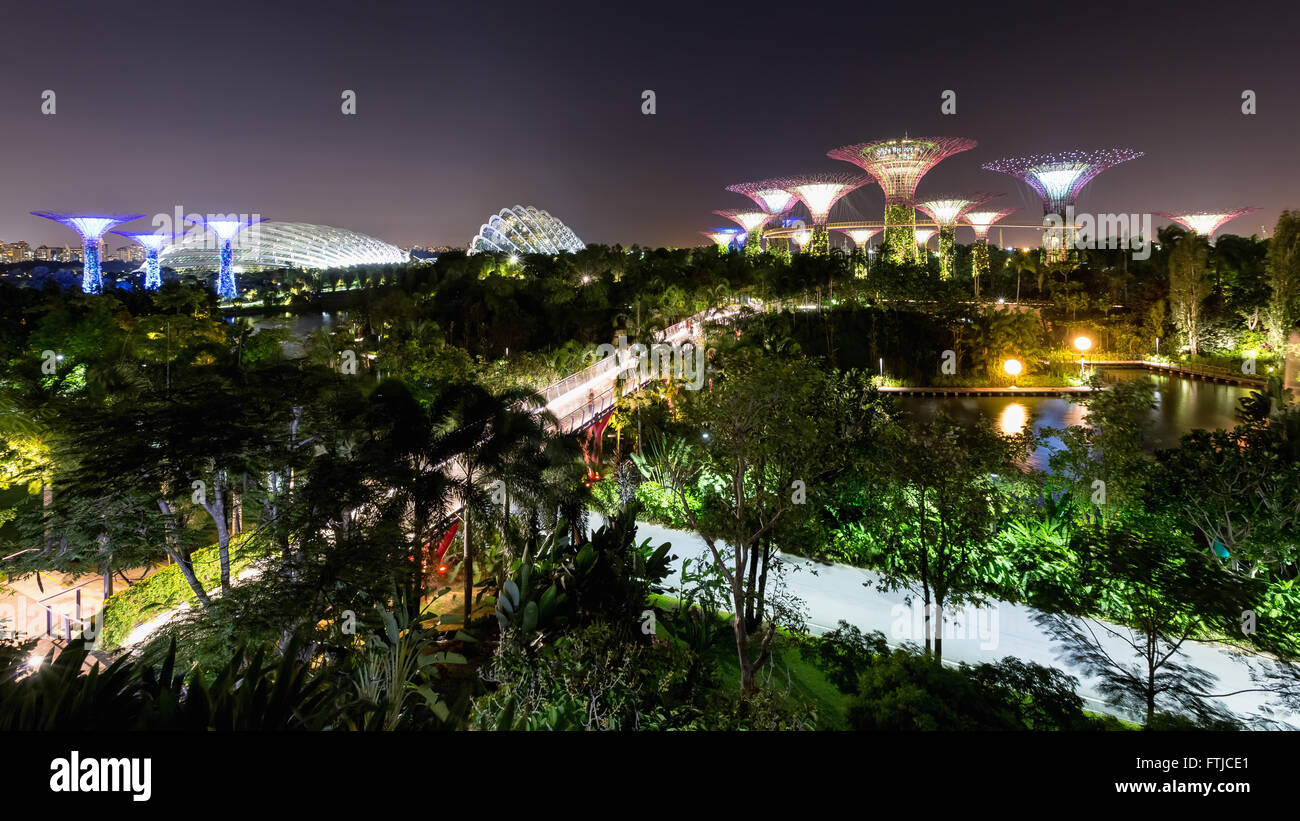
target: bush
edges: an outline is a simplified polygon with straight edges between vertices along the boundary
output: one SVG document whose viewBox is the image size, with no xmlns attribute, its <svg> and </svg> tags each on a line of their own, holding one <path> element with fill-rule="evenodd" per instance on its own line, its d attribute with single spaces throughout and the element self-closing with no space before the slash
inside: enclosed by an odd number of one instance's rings
<svg viewBox="0 0 1300 821">
<path fill-rule="evenodd" d="M 103 647 L 110 650 L 120 647 L 134 628 L 163 612 L 173 609 L 186 602 L 193 603 L 197 598 L 177 565 L 172 564 L 148 576 L 143 580 L 112 596 L 106 601 L 103 610 Z M 195 551 L 192 558 L 196 576 L 205 589 L 210 591 L 219 587 L 220 567 L 217 546 Z M 248 566 L 254 558 L 241 550 L 242 540 L 236 536 L 230 542 L 230 558 L 232 578 Z"/>
<path fill-rule="evenodd" d="M 1082 711 L 1082 700 L 1074 693 L 1076 679 L 1058 671 L 1010 658 L 972 668 L 964 664 L 956 669 L 945 667 L 918 653 L 897 650 L 890 655 L 876 659 L 858 679 L 858 693 L 850 700 L 849 719 L 852 729 L 903 731 L 928 730 L 1079 730 L 1096 726 Z"/>
</svg>

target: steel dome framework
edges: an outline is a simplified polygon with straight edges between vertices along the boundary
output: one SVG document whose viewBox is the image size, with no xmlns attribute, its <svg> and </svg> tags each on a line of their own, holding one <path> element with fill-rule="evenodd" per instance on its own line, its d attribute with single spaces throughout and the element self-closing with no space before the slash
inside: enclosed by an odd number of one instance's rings
<svg viewBox="0 0 1300 821">
<path fill-rule="evenodd" d="M 586 246 L 570 228 L 546 211 L 530 206 L 517 205 L 512 208 L 507 208 L 489 218 L 480 228 L 478 234 L 469 242 L 468 253 L 493 252 L 523 255 L 537 253 L 555 254 L 565 252 L 571 253 L 583 250 Z"/>
<path fill-rule="evenodd" d="M 245 270 L 275 269 L 279 268 L 326 269 L 371 264 L 398 264 L 408 261 L 409 255 L 396 246 L 366 235 L 344 229 L 304 223 L 270 221 L 254 224 L 232 241 L 232 266 Z M 221 246 L 209 233 L 200 230 L 190 232 L 178 242 L 168 246 L 160 255 L 160 265 L 178 270 L 193 269 L 217 270 L 220 264 Z"/>
</svg>

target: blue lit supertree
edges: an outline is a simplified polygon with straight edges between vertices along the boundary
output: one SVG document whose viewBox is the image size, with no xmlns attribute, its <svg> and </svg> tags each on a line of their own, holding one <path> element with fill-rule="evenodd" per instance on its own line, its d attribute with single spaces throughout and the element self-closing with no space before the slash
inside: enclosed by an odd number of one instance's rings
<svg viewBox="0 0 1300 821">
<path fill-rule="evenodd" d="M 146 290 L 158 290 L 161 285 L 161 278 L 159 258 L 160 251 L 173 240 L 170 235 L 144 232 L 126 232 L 116 231 L 112 233 L 135 240 L 146 249 L 145 267 L 146 271 L 144 286 Z"/>
<path fill-rule="evenodd" d="M 1028 184 L 1042 199 L 1045 224 L 1043 239 L 1043 259 L 1048 262 L 1066 262 L 1074 259 L 1077 230 L 1073 224 L 1075 203 L 1082 189 L 1100 173 L 1118 164 L 1144 156 L 1143 152 L 1122 148 L 1090 151 L 1068 151 L 1053 155 L 1037 155 L 1003 159 L 983 164 L 981 168 L 1014 176 Z M 1048 217 L 1054 217 L 1061 227 L 1056 229 L 1048 225 Z"/>
<path fill-rule="evenodd" d="M 121 215 L 82 215 L 45 211 L 32 211 L 32 215 L 49 219 L 71 227 L 81 235 L 83 243 L 83 278 L 82 289 L 84 293 L 97 294 L 102 292 L 102 278 L 99 248 L 102 235 L 114 226 L 140 218 L 141 214 Z"/>
<path fill-rule="evenodd" d="M 247 217 L 243 215 L 223 214 L 212 214 L 205 217 L 201 216 L 198 221 L 191 221 L 203 226 L 214 233 L 221 242 L 217 294 L 221 299 L 234 299 L 237 295 L 233 266 L 233 240 L 242 230 L 264 220 L 259 216 Z"/>
</svg>

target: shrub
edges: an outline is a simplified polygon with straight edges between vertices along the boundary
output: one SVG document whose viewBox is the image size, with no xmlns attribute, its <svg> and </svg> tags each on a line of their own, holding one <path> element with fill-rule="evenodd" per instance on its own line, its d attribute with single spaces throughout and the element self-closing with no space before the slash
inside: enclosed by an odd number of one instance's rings
<svg viewBox="0 0 1300 821">
<path fill-rule="evenodd" d="M 177 565 L 170 565 L 110 597 L 104 604 L 103 647 L 110 650 L 120 647 L 134 628 L 163 612 L 173 609 L 186 602 L 193 603 L 197 598 Z M 218 549 L 213 546 L 193 553 L 193 564 L 198 581 L 209 591 L 219 586 L 220 572 Z M 247 567 L 254 558 L 243 550 L 243 540 L 237 537 L 231 540 L 230 557 L 232 577 Z"/>
</svg>

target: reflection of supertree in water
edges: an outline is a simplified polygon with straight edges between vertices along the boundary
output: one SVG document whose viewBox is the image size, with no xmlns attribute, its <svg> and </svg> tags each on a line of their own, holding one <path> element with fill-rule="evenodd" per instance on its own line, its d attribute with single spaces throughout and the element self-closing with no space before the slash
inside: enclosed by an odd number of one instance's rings
<svg viewBox="0 0 1300 821">
<path fill-rule="evenodd" d="M 845 172 L 825 172 L 786 178 L 778 181 L 780 189 L 791 192 L 808 209 L 813 225 L 809 239 L 802 251 L 815 255 L 826 255 L 829 251 L 829 237 L 826 224 L 830 211 L 838 200 L 852 191 L 871 181 L 867 175 Z"/>
<path fill-rule="evenodd" d="M 116 225 L 138 219 L 144 215 L 79 215 L 45 211 L 33 211 L 33 215 L 59 222 L 72 228 L 80 234 L 83 242 L 83 274 L 82 289 L 84 293 L 95 294 L 102 292 L 102 278 L 100 256 L 100 241 L 103 234 Z"/>
<path fill-rule="evenodd" d="M 1008 174 L 1019 178 L 1036 191 L 1043 203 L 1045 226 L 1043 240 L 1044 260 L 1048 262 L 1064 262 L 1074 258 L 1076 227 L 1069 223 L 1073 216 L 1073 208 L 1082 189 L 1101 172 L 1115 165 L 1143 156 L 1143 152 L 1127 149 L 1103 149 L 1094 151 L 1069 151 L 1054 155 L 1036 155 L 1014 158 L 1007 158 L 984 164 L 984 169 Z M 1052 217 L 1060 226 L 1059 230 L 1047 224 Z"/>
<path fill-rule="evenodd" d="M 967 195 L 946 195 L 929 199 L 916 205 L 935 221 L 939 227 L 940 280 L 950 279 L 953 273 L 954 261 L 955 226 L 960 218 L 969 210 L 999 195 L 979 193 Z"/>
<path fill-rule="evenodd" d="M 968 211 L 963 215 L 966 222 L 975 231 L 976 241 L 972 247 L 972 272 L 974 283 L 974 295 L 977 299 L 980 294 L 980 277 L 989 274 L 989 260 L 988 233 L 994 223 L 1019 210 L 1017 207 L 1012 209 Z"/>
<path fill-rule="evenodd" d="M 939 162 L 951 155 L 974 148 L 977 144 L 973 139 L 951 137 L 916 138 L 904 137 L 879 140 L 844 146 L 828 152 L 829 157 L 852 163 L 864 169 L 879 183 L 885 194 L 885 231 L 883 252 L 886 259 L 896 262 L 921 258 L 915 236 L 915 216 L 914 203 L 916 187 L 922 177 Z"/>
<path fill-rule="evenodd" d="M 1253 207 L 1245 207 L 1216 212 L 1155 212 L 1155 215 L 1178 223 L 1188 230 L 1204 237 L 1212 243 L 1214 234 L 1223 224 L 1236 218 L 1260 210 Z"/>
</svg>

